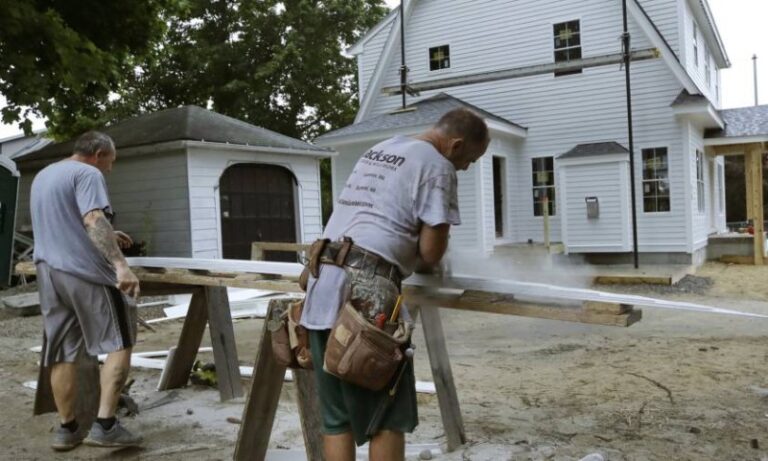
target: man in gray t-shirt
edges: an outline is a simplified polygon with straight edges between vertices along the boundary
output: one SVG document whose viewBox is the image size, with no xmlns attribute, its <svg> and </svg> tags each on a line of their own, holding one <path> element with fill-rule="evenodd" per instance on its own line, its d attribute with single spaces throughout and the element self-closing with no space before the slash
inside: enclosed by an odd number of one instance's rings
<svg viewBox="0 0 768 461">
<path fill-rule="evenodd" d="M 132 434 L 116 420 L 115 414 L 120 392 L 128 376 L 132 347 L 135 343 L 136 325 L 135 300 L 139 294 L 139 281 L 130 269 L 120 249 L 132 245 L 130 237 L 113 229 L 109 220 L 112 214 L 103 173 L 110 173 L 116 154 L 114 143 L 106 134 L 89 131 L 76 140 L 72 156 L 46 167 L 36 175 L 31 188 L 30 204 L 35 242 L 34 255 L 46 340 L 41 366 L 50 367 L 52 389 L 61 423 L 54 434 L 52 448 L 58 452 L 73 449 L 82 442 L 97 446 L 116 447 L 135 446 L 141 442 L 141 437 Z M 108 354 L 100 373 L 101 391 L 98 413 L 87 437 L 75 418 L 75 404 L 77 373 L 75 361 L 83 345 L 90 355 Z"/>
<path fill-rule="evenodd" d="M 410 275 L 420 262 L 430 266 L 439 262 L 447 247 L 450 226 L 460 224 L 456 170 L 465 170 L 486 151 L 489 141 L 487 126 L 479 116 L 467 109 L 456 109 L 445 114 L 435 126 L 422 135 L 414 138 L 396 137 L 375 146 L 361 156 L 340 194 L 324 234 L 329 240 L 351 239 L 353 247 L 330 243 L 322 258 L 318 278 L 310 277 L 301 322 L 309 330 L 312 358 L 316 375 L 323 424 L 325 458 L 343 461 L 354 459 L 354 443 L 360 445 L 370 440 L 370 459 L 402 460 L 404 456 L 404 433 L 413 431 L 418 422 L 414 378 L 411 364 L 398 384 L 395 398 L 380 420 L 374 417 L 388 389 L 376 392 L 343 381 L 324 371 L 322 365 L 326 343 L 341 306 L 348 301 L 371 320 L 377 313 L 388 319 L 399 295 L 401 279 Z"/>
</svg>

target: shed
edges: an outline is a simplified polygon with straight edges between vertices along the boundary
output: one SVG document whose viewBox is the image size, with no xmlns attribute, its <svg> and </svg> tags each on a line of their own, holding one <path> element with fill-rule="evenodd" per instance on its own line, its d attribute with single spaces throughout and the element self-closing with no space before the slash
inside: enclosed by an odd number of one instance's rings
<svg viewBox="0 0 768 461">
<path fill-rule="evenodd" d="M 320 179 L 320 160 L 336 154 L 332 151 L 195 106 L 185 106 L 135 117 L 103 129 L 115 142 L 119 156 L 111 173 L 106 178 L 112 204 L 116 214 L 114 226 L 147 243 L 147 253 L 152 256 L 249 259 L 251 241 L 308 242 L 322 234 Z M 29 194 L 32 178 L 42 167 L 71 155 L 74 140 L 47 146 L 16 159 L 21 175 L 20 181 L 18 227 L 30 227 Z"/>
<path fill-rule="evenodd" d="M 601 143 L 580 144 L 556 158 L 559 174 L 559 186 L 562 215 L 562 235 L 565 251 L 569 253 L 599 253 L 626 252 L 632 248 L 631 233 L 629 169 L 629 150 L 615 142 L 599 142 Z"/>
</svg>

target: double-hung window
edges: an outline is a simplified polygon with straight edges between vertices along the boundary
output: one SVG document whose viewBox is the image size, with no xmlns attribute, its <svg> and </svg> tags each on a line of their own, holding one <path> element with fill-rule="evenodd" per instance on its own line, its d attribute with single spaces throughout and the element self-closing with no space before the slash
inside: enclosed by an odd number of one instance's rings
<svg viewBox="0 0 768 461">
<path fill-rule="evenodd" d="M 556 64 L 561 63 L 567 63 L 571 61 L 582 59 L 582 54 L 580 28 L 580 20 L 574 20 L 553 25 L 554 37 L 554 59 Z M 575 70 L 561 71 L 555 71 L 554 76 L 559 76 L 582 73 L 580 68 Z"/>
<path fill-rule="evenodd" d="M 698 29 L 697 25 L 694 21 L 693 24 L 693 38 L 692 42 L 693 46 L 693 54 L 694 64 L 697 68 L 699 64 L 698 47 Z"/>
<path fill-rule="evenodd" d="M 555 189 L 554 166 L 553 157 L 532 158 L 532 186 L 534 216 L 544 216 L 544 202 L 548 201 L 548 216 L 554 216 L 556 212 L 556 202 Z"/>
<path fill-rule="evenodd" d="M 670 211 L 670 196 L 668 162 L 668 155 L 666 147 L 642 149 L 642 161 L 643 179 L 642 183 L 643 193 L 644 212 L 650 213 Z"/>
<path fill-rule="evenodd" d="M 441 46 L 433 47 L 429 49 L 429 63 L 430 71 L 433 71 L 450 68 L 450 49 L 449 45 L 443 45 Z"/>
<path fill-rule="evenodd" d="M 711 75 L 711 56 L 708 48 L 704 44 L 704 50 L 705 70 L 705 74 L 707 89 L 709 90 L 711 87 L 712 76 Z"/>
</svg>

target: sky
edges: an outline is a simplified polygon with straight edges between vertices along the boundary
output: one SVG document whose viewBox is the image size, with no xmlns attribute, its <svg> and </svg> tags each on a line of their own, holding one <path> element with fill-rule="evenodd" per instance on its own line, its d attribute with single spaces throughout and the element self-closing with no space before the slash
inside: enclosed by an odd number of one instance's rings
<svg viewBox="0 0 768 461">
<path fill-rule="evenodd" d="M 768 104 L 768 39 L 764 38 L 765 19 L 768 18 L 768 0 L 708 0 L 731 63 L 731 68 L 721 71 L 723 108 L 728 108 L 749 106 L 754 104 L 753 66 L 752 55 L 758 54 L 759 104 Z M 0 124 L 0 139 L 15 135 L 21 131 L 15 126 Z M 390 7 L 399 6 L 399 0 L 385 0 Z M 35 129 L 44 127 L 43 120 L 36 120 L 34 124 Z M 5 106 L 5 100 L 0 95 L 0 107 Z"/>
</svg>

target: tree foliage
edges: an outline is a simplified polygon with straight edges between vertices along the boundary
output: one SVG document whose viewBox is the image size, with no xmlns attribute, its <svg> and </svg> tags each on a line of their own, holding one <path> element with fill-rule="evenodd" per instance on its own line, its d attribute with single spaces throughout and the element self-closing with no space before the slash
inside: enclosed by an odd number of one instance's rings
<svg viewBox="0 0 768 461">
<path fill-rule="evenodd" d="M 188 104 L 195 104 L 293 137 L 312 138 L 329 127 L 337 127 L 351 122 L 357 109 L 354 60 L 342 56 L 343 49 L 357 40 L 362 33 L 377 23 L 387 11 L 381 0 L 227 0 L 188 0 L 178 14 L 170 18 L 167 34 L 140 71 L 130 78 L 120 92 L 122 98 L 118 105 L 129 112 L 148 111 Z"/>
<path fill-rule="evenodd" d="M 125 1 L 85 0 L 1 0 L 0 7 L 0 91 L 7 99 L 7 106 L 1 110 L 3 123 L 19 122 L 19 126 L 29 132 L 32 127 L 28 117 L 33 114 L 47 118 L 52 134 L 62 136 L 80 131 L 102 121 L 110 93 L 162 35 L 164 23 L 158 14 L 173 0 L 137 0 Z"/>
</svg>

